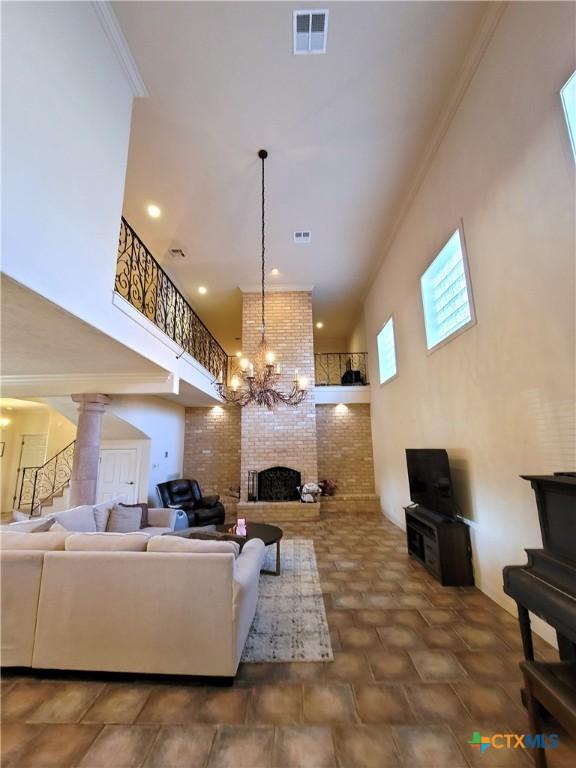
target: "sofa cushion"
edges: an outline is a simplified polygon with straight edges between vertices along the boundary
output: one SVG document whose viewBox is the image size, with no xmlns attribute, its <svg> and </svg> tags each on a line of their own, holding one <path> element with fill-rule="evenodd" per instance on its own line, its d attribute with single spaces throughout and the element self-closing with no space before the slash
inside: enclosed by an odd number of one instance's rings
<svg viewBox="0 0 576 768">
<path fill-rule="evenodd" d="M 68 530 L 75 532 L 96 532 L 96 526 L 94 513 L 92 505 L 83 505 L 54 514 L 54 519 Z"/>
<path fill-rule="evenodd" d="M 135 504 L 127 504 L 120 502 L 117 506 L 121 508 L 131 509 L 140 508 L 141 510 L 141 515 L 140 528 L 143 529 L 149 527 L 148 514 L 148 504 L 144 502 Z"/>
<path fill-rule="evenodd" d="M 141 530 L 145 533 L 150 537 L 155 536 L 163 535 L 165 533 L 171 533 L 172 531 L 171 527 L 151 526 Z"/>
<path fill-rule="evenodd" d="M 61 550 L 65 550 L 65 541 L 70 535 L 68 531 L 60 532 L 54 532 L 50 531 L 42 532 L 31 532 L 27 533 L 2 531 L 0 534 L 0 549 L 5 550 L 41 550 L 46 551 Z"/>
<path fill-rule="evenodd" d="M 16 521 L 1 527 L 1 530 L 12 532 L 35 532 L 48 531 L 52 526 L 54 522 L 54 518 L 49 518 L 37 517 L 31 519 Z"/>
<path fill-rule="evenodd" d="M 116 502 L 115 500 L 108 500 L 96 505 L 94 505 L 93 510 L 97 532 L 105 532 L 110 512 Z"/>
<path fill-rule="evenodd" d="M 102 533 L 99 532 L 95 533 L 79 533 L 67 536 L 65 549 L 68 551 L 122 551 L 145 552 L 149 540 L 149 536 L 142 532 L 122 533 L 106 532 Z"/>
<path fill-rule="evenodd" d="M 233 554 L 235 558 L 239 556 L 240 548 L 236 542 L 206 541 L 208 540 L 187 539 L 179 536 L 166 535 L 152 537 L 148 544 L 148 552 L 178 552 L 202 554 Z"/>
<path fill-rule="evenodd" d="M 140 531 L 142 512 L 140 506 L 131 508 L 125 507 L 115 504 L 110 512 L 106 528 L 106 532 L 125 533 Z"/>
</svg>

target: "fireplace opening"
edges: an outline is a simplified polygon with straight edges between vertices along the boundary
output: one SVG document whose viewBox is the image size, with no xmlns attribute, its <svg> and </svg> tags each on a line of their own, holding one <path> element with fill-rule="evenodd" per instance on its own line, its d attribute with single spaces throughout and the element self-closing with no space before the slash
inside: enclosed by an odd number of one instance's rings
<svg viewBox="0 0 576 768">
<path fill-rule="evenodd" d="M 300 472 L 286 467 L 277 466 L 258 472 L 258 501 L 296 501 L 300 500 L 298 488 L 301 484 L 301 476 Z"/>
</svg>

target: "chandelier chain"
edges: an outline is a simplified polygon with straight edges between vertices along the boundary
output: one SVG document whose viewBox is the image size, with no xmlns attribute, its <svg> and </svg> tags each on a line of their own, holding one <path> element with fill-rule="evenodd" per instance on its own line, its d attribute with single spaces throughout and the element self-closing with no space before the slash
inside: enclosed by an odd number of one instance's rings
<svg viewBox="0 0 576 768">
<path fill-rule="evenodd" d="M 219 378 L 214 383 L 217 391 L 224 402 L 241 407 L 252 405 L 264 406 L 271 410 L 279 405 L 298 406 L 307 396 L 305 379 L 298 379 L 298 369 L 295 370 L 291 388 L 288 392 L 281 391 L 278 387 L 281 375 L 279 362 L 274 366 L 274 355 L 267 345 L 265 329 L 265 162 L 268 152 L 262 148 L 258 154 L 262 162 L 261 169 L 261 321 L 261 338 L 253 363 L 246 359 L 241 362 L 241 371 L 232 377 L 229 385 L 224 379 L 224 371 L 220 372 Z"/>
<path fill-rule="evenodd" d="M 261 189 L 261 247 L 261 325 L 262 341 L 265 337 L 265 157 L 261 157 L 262 166 Z"/>
</svg>

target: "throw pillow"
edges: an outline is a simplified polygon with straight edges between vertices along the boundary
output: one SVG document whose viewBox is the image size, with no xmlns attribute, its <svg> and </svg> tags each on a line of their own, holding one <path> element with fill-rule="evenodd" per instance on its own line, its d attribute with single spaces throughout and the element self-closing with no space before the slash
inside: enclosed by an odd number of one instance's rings
<svg viewBox="0 0 576 768">
<path fill-rule="evenodd" d="M 79 532 L 96 532 L 96 526 L 93 508 L 91 505 L 83 505 L 54 514 L 54 519 L 58 522 L 65 528 L 70 531 Z"/>
<path fill-rule="evenodd" d="M 146 528 L 150 526 L 148 519 L 148 503 L 126 504 L 122 503 L 118 503 L 119 507 L 128 509 L 135 508 L 141 508 L 141 516 L 140 529 Z"/>
<path fill-rule="evenodd" d="M 202 526 L 198 531 L 192 532 L 188 531 L 184 534 L 176 532 L 174 533 L 182 538 L 212 541 L 234 542 L 238 544 L 241 552 L 243 547 L 247 540 L 245 537 L 229 533 L 224 533 L 215 531 L 215 526 Z M 207 531 L 208 528 L 213 528 L 213 531 Z"/>
<path fill-rule="evenodd" d="M 105 532 L 110 512 L 116 502 L 115 500 L 108 500 L 99 504 L 98 504 L 93 507 L 96 529 L 97 532 Z"/>
<path fill-rule="evenodd" d="M 58 522 L 54 520 L 53 524 L 50 529 L 53 532 L 70 532 L 65 527 Z"/>
<path fill-rule="evenodd" d="M 235 542 L 226 542 L 222 541 L 189 539 L 177 536 L 167 535 L 164 535 L 151 538 L 148 544 L 148 552 L 174 552 L 204 554 L 233 554 L 236 559 L 240 552 L 240 546 Z"/>
<path fill-rule="evenodd" d="M 68 551 L 126 551 L 145 552 L 150 537 L 146 534 L 142 532 L 128 533 L 106 533 L 73 534 L 66 539 L 65 549 Z"/>
<path fill-rule="evenodd" d="M 110 513 L 106 528 L 106 532 L 127 533 L 139 531 L 142 517 L 142 511 L 140 507 L 134 508 L 130 508 L 122 507 L 115 504 Z"/>
<path fill-rule="evenodd" d="M 53 518 L 32 518 L 27 520 L 17 521 L 1 527 L 2 529 L 11 532 L 39 532 L 48 531 L 53 526 L 54 520 Z"/>
</svg>

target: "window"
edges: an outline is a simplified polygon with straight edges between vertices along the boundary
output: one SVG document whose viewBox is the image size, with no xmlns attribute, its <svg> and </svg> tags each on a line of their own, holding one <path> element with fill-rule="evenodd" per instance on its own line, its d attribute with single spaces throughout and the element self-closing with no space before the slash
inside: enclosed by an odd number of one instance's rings
<svg viewBox="0 0 576 768">
<path fill-rule="evenodd" d="M 393 318 L 391 316 L 377 336 L 377 346 L 378 354 L 380 383 L 382 384 L 388 381 L 397 374 L 396 354 L 394 332 Z"/>
<path fill-rule="evenodd" d="M 308 54 L 322 54 L 326 53 L 327 29 L 328 23 L 328 10 L 299 10 L 293 12 L 293 51 L 295 55 Z"/>
<path fill-rule="evenodd" d="M 576 160 L 576 70 L 567 82 L 563 87 L 560 92 L 562 102 L 573 152 Z"/>
<path fill-rule="evenodd" d="M 472 302 L 469 277 L 464 249 L 462 231 L 457 229 L 421 277 L 421 285 L 427 343 L 427 347 L 430 351 L 456 333 L 473 325 L 475 321 Z"/>
</svg>

